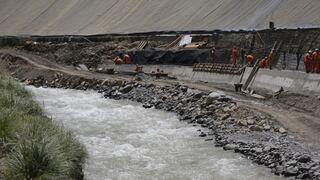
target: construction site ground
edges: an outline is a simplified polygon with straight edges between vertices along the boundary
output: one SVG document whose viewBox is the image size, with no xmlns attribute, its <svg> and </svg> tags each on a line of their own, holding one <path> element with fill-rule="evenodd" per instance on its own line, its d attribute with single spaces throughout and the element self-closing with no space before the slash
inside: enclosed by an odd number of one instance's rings
<svg viewBox="0 0 320 180">
<path fill-rule="evenodd" d="M 142 81 L 148 83 L 152 83 L 161 86 L 171 86 L 178 83 L 189 87 L 209 92 L 214 91 L 223 91 L 226 95 L 231 97 L 236 100 L 239 105 L 247 107 L 254 110 L 266 113 L 274 117 L 282 126 L 286 128 L 292 137 L 292 138 L 296 138 L 296 142 L 302 144 L 307 148 L 317 154 L 320 152 L 320 99 L 318 96 L 310 94 L 296 94 L 288 92 L 281 94 L 279 99 L 273 98 L 272 94 L 273 92 L 261 89 L 256 89 L 256 92 L 261 95 L 265 96 L 266 100 L 259 100 L 241 93 L 236 93 L 232 85 L 201 82 L 182 81 L 174 79 L 161 79 L 147 78 Z M 0 53 L 1 57 L 8 54 L 19 57 L 9 62 L 5 61 L 0 61 L 0 65 L 4 65 L 9 73 L 20 80 L 25 80 L 39 77 L 40 76 L 46 77 L 46 79 L 54 79 L 55 75 L 58 73 L 64 76 L 69 76 L 75 79 L 83 78 L 88 79 L 101 79 L 99 80 L 112 79 L 131 80 L 135 77 L 127 75 L 120 74 L 112 75 L 104 74 L 88 71 L 82 71 L 78 70 L 69 64 L 53 61 L 43 56 L 36 55 L 27 51 L 21 50 L 14 48 L 1 48 Z"/>
</svg>

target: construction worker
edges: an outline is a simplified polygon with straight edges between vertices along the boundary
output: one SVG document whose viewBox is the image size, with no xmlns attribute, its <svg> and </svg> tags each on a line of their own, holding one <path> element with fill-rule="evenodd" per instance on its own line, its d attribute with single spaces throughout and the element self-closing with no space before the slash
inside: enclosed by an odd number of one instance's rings
<svg viewBox="0 0 320 180">
<path fill-rule="evenodd" d="M 131 64 L 131 59 L 129 55 L 127 54 L 125 54 L 123 58 L 123 63 L 126 64 Z"/>
<path fill-rule="evenodd" d="M 213 64 L 216 63 L 216 50 L 214 46 L 211 51 L 211 60 Z"/>
<path fill-rule="evenodd" d="M 314 73 L 320 73 L 320 50 L 318 49 L 316 49 L 316 53 L 315 51 L 313 58 L 314 69 Z"/>
<path fill-rule="evenodd" d="M 253 55 L 249 54 L 248 56 L 247 54 L 247 65 L 251 67 L 252 65 L 253 67 L 254 59 Z"/>
<path fill-rule="evenodd" d="M 267 68 L 272 69 L 273 57 L 273 51 L 275 50 L 272 49 L 269 54 L 267 60 Z"/>
<path fill-rule="evenodd" d="M 313 53 L 310 49 L 306 55 L 305 55 L 304 59 L 305 69 L 306 73 L 308 73 L 312 72 L 312 64 L 311 64 L 313 60 Z"/>
<path fill-rule="evenodd" d="M 112 59 L 116 65 L 121 65 L 123 62 L 121 58 L 118 56 L 114 55 L 113 54 Z"/>
<path fill-rule="evenodd" d="M 262 60 L 260 60 L 259 64 L 260 68 L 267 68 L 268 63 L 267 65 L 268 57 L 263 58 Z"/>
<path fill-rule="evenodd" d="M 239 56 L 239 52 L 238 48 L 234 47 L 233 46 L 232 52 L 232 56 L 231 54 L 232 60 L 232 64 L 235 65 L 237 64 L 237 60 Z"/>
</svg>

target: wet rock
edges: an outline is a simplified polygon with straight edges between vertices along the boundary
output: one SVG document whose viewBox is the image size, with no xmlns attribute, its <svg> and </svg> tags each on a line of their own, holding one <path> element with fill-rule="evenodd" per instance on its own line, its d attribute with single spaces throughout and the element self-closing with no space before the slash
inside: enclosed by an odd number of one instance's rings
<svg viewBox="0 0 320 180">
<path fill-rule="evenodd" d="M 133 86 L 129 85 L 127 85 L 121 89 L 120 88 L 120 92 L 124 93 L 125 94 L 130 92 L 133 88 Z"/>
<path fill-rule="evenodd" d="M 282 172 L 283 175 L 288 177 L 289 176 L 296 176 L 298 173 L 298 168 L 290 166 L 289 167 L 284 169 L 283 174 Z"/>
<path fill-rule="evenodd" d="M 201 132 L 199 136 L 202 137 L 206 137 L 208 135 L 206 133 L 202 132 Z"/>
<path fill-rule="evenodd" d="M 152 108 L 154 106 L 150 104 L 143 104 L 143 107 L 147 109 Z"/>
<path fill-rule="evenodd" d="M 302 156 L 298 158 L 298 162 L 305 163 L 307 163 L 311 161 L 311 157 L 307 155 L 302 155 Z"/>
<path fill-rule="evenodd" d="M 235 150 L 238 146 L 239 145 L 233 144 L 227 144 L 222 148 L 225 150 Z"/>
</svg>

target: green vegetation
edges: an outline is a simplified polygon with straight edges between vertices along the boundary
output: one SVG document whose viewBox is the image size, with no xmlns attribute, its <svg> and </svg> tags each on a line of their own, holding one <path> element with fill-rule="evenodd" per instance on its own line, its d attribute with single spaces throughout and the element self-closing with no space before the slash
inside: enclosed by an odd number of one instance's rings
<svg viewBox="0 0 320 180">
<path fill-rule="evenodd" d="M 0 177 L 5 179 L 34 180 L 39 179 L 43 180 L 50 179 L 81 179 L 82 175 L 82 166 L 86 157 L 86 153 L 83 147 L 79 142 L 71 133 L 55 123 L 50 119 L 44 116 L 42 111 L 36 102 L 32 100 L 32 95 L 20 85 L 4 74 L 0 72 L 0 161 L 5 163 L 2 168 L 0 163 L 1 171 L 4 177 Z"/>
</svg>

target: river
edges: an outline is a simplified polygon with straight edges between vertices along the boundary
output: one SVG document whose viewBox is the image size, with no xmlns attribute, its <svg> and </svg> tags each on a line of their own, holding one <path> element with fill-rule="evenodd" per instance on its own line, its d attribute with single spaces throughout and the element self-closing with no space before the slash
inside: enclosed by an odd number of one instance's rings
<svg viewBox="0 0 320 180">
<path fill-rule="evenodd" d="M 111 179 L 128 180 L 181 180 L 265 180 L 282 179 L 282 178 L 272 175 L 269 170 L 263 167 L 253 164 L 243 156 L 214 147 L 214 141 L 205 141 L 205 139 L 198 136 L 200 127 L 196 127 L 179 121 L 175 114 L 155 109 L 143 109 L 140 104 L 122 100 L 119 101 L 101 98 L 101 94 L 91 91 L 82 91 L 59 89 L 41 88 L 27 87 L 35 96 L 37 100 L 43 107 L 47 115 L 67 128 L 71 129 L 84 145 L 87 149 L 89 156 L 84 168 L 85 179 L 92 180 L 107 180 Z"/>
</svg>

